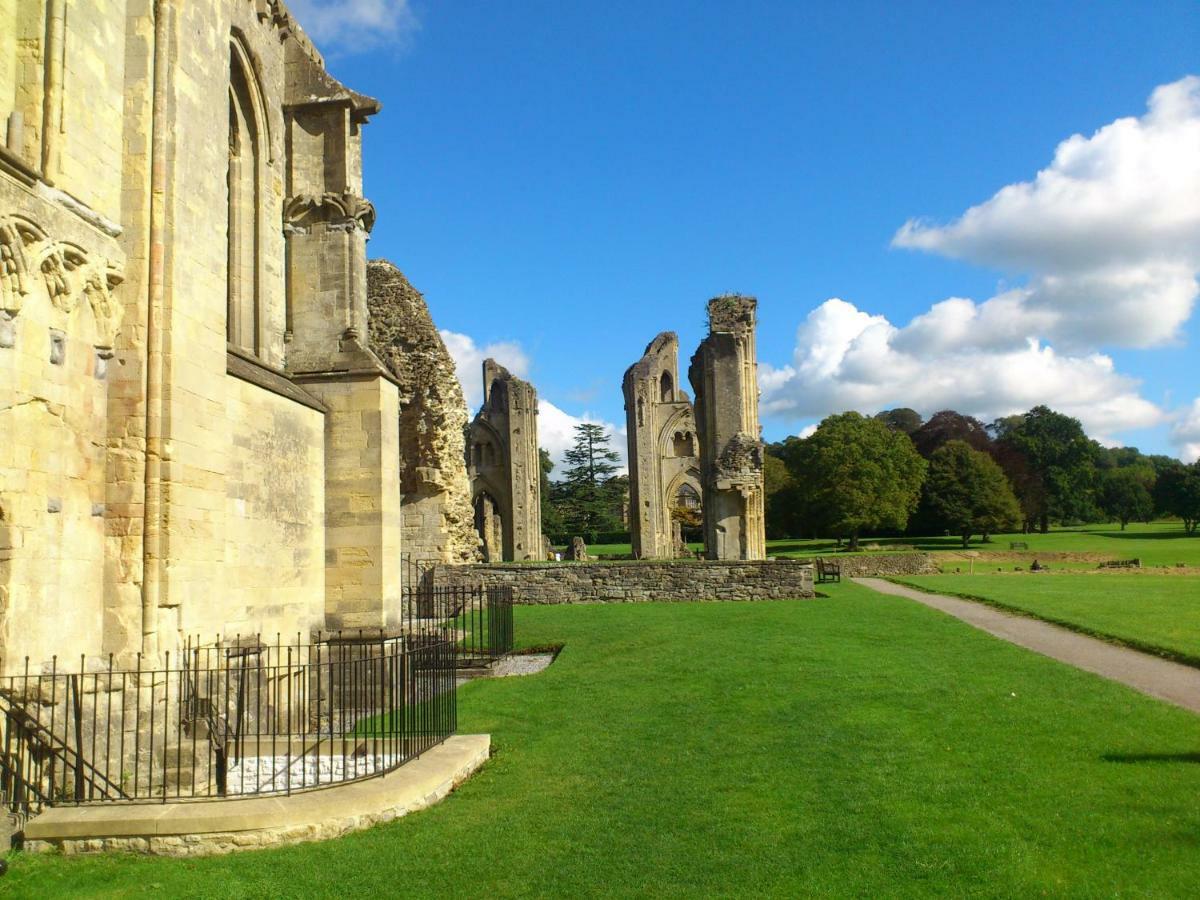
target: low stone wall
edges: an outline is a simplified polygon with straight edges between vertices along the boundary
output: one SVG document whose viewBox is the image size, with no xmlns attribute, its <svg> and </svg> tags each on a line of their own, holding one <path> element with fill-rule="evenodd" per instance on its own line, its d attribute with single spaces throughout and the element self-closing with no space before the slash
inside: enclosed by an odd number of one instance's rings
<svg viewBox="0 0 1200 900">
<path fill-rule="evenodd" d="M 516 603 L 528 605 L 662 601 L 736 601 L 813 598 L 813 565 L 795 560 L 729 562 L 669 560 L 658 561 L 571 562 L 536 564 L 484 564 L 436 568 L 434 575 L 435 586 L 513 586 Z"/>
<path fill-rule="evenodd" d="M 911 575 L 939 574 L 940 570 L 932 555 L 927 553 L 910 552 L 886 554 L 871 553 L 860 555 L 832 555 L 827 558 L 840 563 L 842 576 L 847 578 L 856 577 L 883 577 Z"/>
</svg>

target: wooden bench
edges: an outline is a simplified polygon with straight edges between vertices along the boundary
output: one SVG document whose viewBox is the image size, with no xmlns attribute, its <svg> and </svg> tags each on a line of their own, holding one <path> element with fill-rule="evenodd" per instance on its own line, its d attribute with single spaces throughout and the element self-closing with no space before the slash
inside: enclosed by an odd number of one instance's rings
<svg viewBox="0 0 1200 900">
<path fill-rule="evenodd" d="M 817 583 L 840 582 L 841 573 L 839 562 L 828 561 L 821 558 L 816 558 L 815 562 L 817 575 Z"/>
</svg>

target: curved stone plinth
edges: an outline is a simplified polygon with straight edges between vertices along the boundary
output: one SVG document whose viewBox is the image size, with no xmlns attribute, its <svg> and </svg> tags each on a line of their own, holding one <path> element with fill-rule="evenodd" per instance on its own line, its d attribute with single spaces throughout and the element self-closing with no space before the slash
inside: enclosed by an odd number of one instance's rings
<svg viewBox="0 0 1200 900">
<path fill-rule="evenodd" d="M 394 819 L 436 803 L 484 764 L 490 752 L 490 735 L 456 735 L 385 776 L 288 796 L 157 804 L 114 804 L 52 808 L 26 823 L 24 848 L 33 851 L 59 849 L 66 854 L 118 850 L 173 856 L 198 856 L 330 838 Z"/>
</svg>

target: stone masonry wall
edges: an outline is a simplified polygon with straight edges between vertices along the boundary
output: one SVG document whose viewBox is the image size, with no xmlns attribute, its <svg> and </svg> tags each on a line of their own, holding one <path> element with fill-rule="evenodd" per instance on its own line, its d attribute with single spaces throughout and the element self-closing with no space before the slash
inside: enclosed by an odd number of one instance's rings
<svg viewBox="0 0 1200 900">
<path fill-rule="evenodd" d="M 887 577 L 891 576 L 936 574 L 940 571 L 932 556 L 926 553 L 895 553 L 893 554 L 866 554 L 858 556 L 837 556 L 829 558 L 840 564 L 842 576 L 847 578 L 860 577 Z"/>
<path fill-rule="evenodd" d="M 436 586 L 477 585 L 514 587 L 515 602 L 526 605 L 663 601 L 732 601 L 811 598 L 814 594 L 812 565 L 792 560 L 759 561 L 647 561 L 505 565 L 475 565 L 437 568 L 434 581 Z"/>
<path fill-rule="evenodd" d="M 394 264 L 386 260 L 370 260 L 367 266 L 370 349 L 385 363 L 396 378 L 400 396 L 400 472 L 402 493 L 403 552 L 415 560 L 432 560 L 445 563 L 471 562 L 480 559 L 479 538 L 474 528 L 464 446 L 468 412 L 453 361 L 433 321 L 423 296 Z"/>
</svg>

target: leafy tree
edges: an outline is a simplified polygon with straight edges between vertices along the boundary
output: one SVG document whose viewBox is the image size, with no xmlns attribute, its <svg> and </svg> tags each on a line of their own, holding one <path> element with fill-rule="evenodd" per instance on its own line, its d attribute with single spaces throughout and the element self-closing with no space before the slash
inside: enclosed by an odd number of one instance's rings
<svg viewBox="0 0 1200 900">
<path fill-rule="evenodd" d="M 596 532 L 620 530 L 621 520 L 614 514 L 622 500 L 624 485 L 614 479 L 620 457 L 609 446 L 610 436 L 602 424 L 582 423 L 575 427 L 575 444 L 565 455 L 564 483 L 559 493 L 561 514 L 566 529 L 573 534 L 586 536 L 592 541 Z"/>
<path fill-rule="evenodd" d="M 923 426 L 923 420 L 920 414 L 911 408 L 902 407 L 894 409 L 881 411 L 873 417 L 881 421 L 891 429 L 911 435 Z"/>
<path fill-rule="evenodd" d="M 1120 523 L 1121 529 L 1125 529 L 1129 521 L 1149 521 L 1154 515 L 1154 502 L 1150 488 L 1155 481 L 1152 469 L 1148 471 L 1136 466 L 1103 470 L 1099 483 L 1099 506 L 1106 514 Z"/>
<path fill-rule="evenodd" d="M 1200 460 L 1193 464 L 1187 465 L 1177 462 L 1160 473 L 1156 483 L 1155 498 L 1159 510 L 1167 514 L 1177 516 L 1182 520 L 1187 534 L 1194 534 L 1200 519 Z"/>
<path fill-rule="evenodd" d="M 554 468 L 554 463 L 548 451 L 544 447 L 539 449 L 541 496 L 541 511 L 542 531 L 545 536 L 561 535 L 564 529 L 561 512 L 555 498 L 555 491 L 549 477 Z"/>
<path fill-rule="evenodd" d="M 880 420 L 866 418 L 854 411 L 827 417 L 809 438 L 795 442 L 789 449 L 789 466 L 793 475 L 804 485 L 805 505 L 833 536 L 849 538 L 851 551 L 857 549 L 860 532 L 870 530 L 904 528 L 918 501 L 926 465 L 905 434 L 893 431 Z"/>
<path fill-rule="evenodd" d="M 795 530 L 799 523 L 799 508 L 798 483 L 789 470 L 786 462 L 768 448 L 768 452 L 764 454 L 765 524 L 768 539 L 775 539 L 799 536 L 800 532 Z"/>
<path fill-rule="evenodd" d="M 975 450 L 988 450 L 991 444 L 991 439 L 985 425 L 977 419 L 951 410 L 943 410 L 936 413 L 911 435 L 915 447 L 922 456 L 928 459 L 942 446 L 951 441 L 963 441 Z"/>
<path fill-rule="evenodd" d="M 1042 533 L 1048 532 L 1050 519 L 1060 521 L 1085 519 L 1094 514 L 1095 506 L 1093 499 L 1095 444 L 1084 434 L 1080 421 L 1039 405 L 1022 416 L 1019 423 L 1006 420 L 999 442 L 1013 456 L 1012 451 L 1019 452 L 1028 468 L 1027 495 L 1021 498 L 1023 508 L 1036 519 Z"/>
<path fill-rule="evenodd" d="M 924 487 L 927 504 L 938 524 L 961 537 L 964 549 L 968 547 L 971 536 L 976 533 L 986 534 L 1008 528 L 1020 518 L 1020 509 L 1002 469 L 987 453 L 974 449 L 964 441 L 954 440 L 946 443 L 932 454 Z"/>
</svg>

